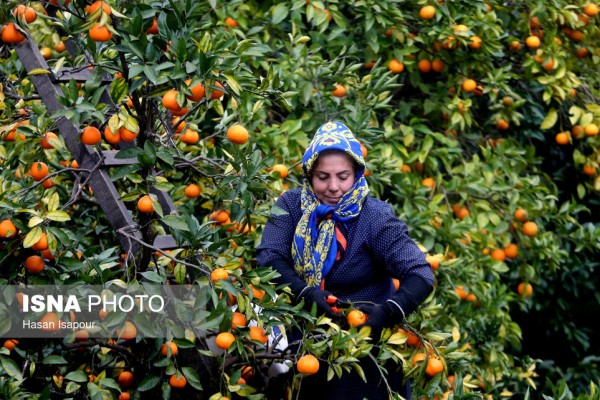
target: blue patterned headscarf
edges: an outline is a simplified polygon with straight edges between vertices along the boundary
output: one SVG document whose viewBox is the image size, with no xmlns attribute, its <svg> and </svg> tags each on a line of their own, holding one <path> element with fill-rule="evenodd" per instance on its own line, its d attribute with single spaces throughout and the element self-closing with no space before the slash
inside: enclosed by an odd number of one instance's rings
<svg viewBox="0 0 600 400">
<path fill-rule="evenodd" d="M 304 180 L 301 195 L 301 209 L 303 214 L 296 228 L 292 249 L 292 254 L 296 270 L 304 279 L 309 286 L 318 287 L 323 279 L 332 269 L 338 251 L 335 230 L 335 224 L 339 222 L 343 223 L 359 215 L 364 201 L 369 193 L 369 188 L 364 176 L 365 162 L 363 157 L 360 143 L 346 125 L 340 122 L 328 122 L 320 127 L 305 152 L 302 162 L 304 174 Z M 320 154 L 326 150 L 337 150 L 348 154 L 358 165 L 353 186 L 342 197 L 335 207 L 329 206 L 321 203 L 314 193 L 310 180 L 311 172 Z M 325 217 L 331 214 L 331 218 Z"/>
</svg>

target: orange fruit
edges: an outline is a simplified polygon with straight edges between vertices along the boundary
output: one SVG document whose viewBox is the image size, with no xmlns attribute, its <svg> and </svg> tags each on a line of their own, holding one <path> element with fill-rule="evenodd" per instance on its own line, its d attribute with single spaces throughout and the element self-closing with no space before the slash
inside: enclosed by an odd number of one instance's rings
<svg viewBox="0 0 600 400">
<path fill-rule="evenodd" d="M 531 35 L 531 36 L 528 37 L 525 42 L 528 47 L 531 48 L 536 48 L 540 47 L 541 43 L 540 39 L 536 36 Z"/>
<path fill-rule="evenodd" d="M 419 71 L 423 73 L 427 73 L 431 71 L 432 65 L 430 61 L 425 59 L 423 59 L 419 61 L 418 66 Z"/>
<path fill-rule="evenodd" d="M 264 344 L 266 344 L 268 340 L 268 337 L 264 328 L 257 326 L 251 326 L 249 332 L 250 339 L 258 341 Z"/>
<path fill-rule="evenodd" d="M 582 169 L 582 171 L 585 175 L 592 176 L 596 174 L 596 167 L 590 164 L 585 164 Z"/>
<path fill-rule="evenodd" d="M 10 351 L 14 349 L 19 343 L 20 342 L 16 339 L 7 339 L 2 346 L 8 349 Z"/>
<path fill-rule="evenodd" d="M 439 268 L 440 264 L 439 258 L 428 255 L 426 256 L 426 260 L 430 265 L 433 270 L 437 270 Z"/>
<path fill-rule="evenodd" d="M 209 219 L 213 220 L 219 224 L 223 224 L 227 222 L 230 218 L 229 213 L 225 210 L 216 210 L 210 215 Z"/>
<path fill-rule="evenodd" d="M 587 48 L 583 47 L 576 50 L 576 56 L 579 58 L 584 58 L 588 55 L 588 51 Z"/>
<path fill-rule="evenodd" d="M 119 395 L 118 400 L 130 400 L 130 394 L 127 392 L 123 392 Z"/>
<path fill-rule="evenodd" d="M 172 342 L 168 342 L 163 344 L 162 344 L 160 352 L 164 357 L 168 357 L 169 355 L 169 349 L 170 351 L 170 355 L 173 356 L 177 354 L 178 354 L 178 347 L 176 343 Z"/>
<path fill-rule="evenodd" d="M 199 140 L 199 134 L 197 131 L 190 129 L 186 129 L 186 130 L 180 137 L 180 141 L 186 144 L 190 145 L 197 144 Z"/>
<path fill-rule="evenodd" d="M 63 41 L 61 41 L 54 44 L 54 49 L 59 53 L 63 52 L 66 50 L 66 46 Z"/>
<path fill-rule="evenodd" d="M 6 43 L 12 44 L 16 44 L 21 42 L 25 40 L 25 36 L 17 29 L 14 23 L 9 22 L 2 27 L 0 36 L 2 41 Z"/>
<path fill-rule="evenodd" d="M 429 20 L 433 19 L 435 17 L 436 11 L 435 7 L 430 5 L 425 5 L 427 6 L 424 6 L 420 9 L 419 14 L 422 19 Z"/>
<path fill-rule="evenodd" d="M 591 3 L 587 3 L 584 8 L 584 11 L 587 16 L 593 17 L 599 14 L 599 9 L 597 5 L 593 3 L 589 2 Z"/>
<path fill-rule="evenodd" d="M 41 184 L 44 189 L 48 189 L 54 186 L 55 186 L 55 182 L 51 179 L 47 179 L 43 181 L 42 184 Z"/>
<path fill-rule="evenodd" d="M 17 229 L 10 219 L 5 219 L 0 222 L 0 238 L 8 239 L 12 238 L 16 235 L 17 231 Z"/>
<path fill-rule="evenodd" d="M 584 135 L 584 128 L 580 125 L 575 125 L 571 128 L 571 132 L 574 137 L 578 139 L 582 138 Z"/>
<path fill-rule="evenodd" d="M 245 327 L 247 324 L 247 319 L 245 315 L 239 312 L 234 312 L 232 318 L 231 326 L 233 330 L 239 327 Z"/>
<path fill-rule="evenodd" d="M 214 89 L 211 96 L 211 100 L 213 100 L 221 98 L 223 96 L 224 92 L 218 89 Z M 215 82 L 214 85 L 221 89 L 223 89 L 223 85 L 219 82 Z"/>
<path fill-rule="evenodd" d="M 335 84 L 335 88 L 331 93 L 334 97 L 341 98 L 345 97 L 347 93 L 347 92 L 346 88 L 342 85 L 338 84 Z"/>
<path fill-rule="evenodd" d="M 47 60 L 51 58 L 52 54 L 52 50 L 48 47 L 43 47 L 40 49 L 40 53 L 45 60 Z"/>
<path fill-rule="evenodd" d="M 214 283 L 222 279 L 227 280 L 229 276 L 228 271 L 222 268 L 217 268 L 211 272 L 211 281 Z"/>
<path fill-rule="evenodd" d="M 187 379 L 182 375 L 178 377 L 177 378 L 177 374 L 175 374 L 170 377 L 169 382 L 170 386 L 174 388 L 183 388 L 185 387 L 187 383 Z"/>
<path fill-rule="evenodd" d="M 504 248 L 504 252 L 506 257 L 511 259 L 515 259 L 518 255 L 518 247 L 516 244 L 512 243 L 511 243 Z"/>
<path fill-rule="evenodd" d="M 363 324 L 367 321 L 368 317 L 368 315 L 361 311 L 356 309 L 352 309 L 347 315 L 346 318 L 348 323 L 351 327 L 355 327 Z"/>
<path fill-rule="evenodd" d="M 585 134 L 588 136 L 594 136 L 598 135 L 599 131 L 599 126 L 593 123 L 589 123 L 584 129 Z"/>
<path fill-rule="evenodd" d="M 401 62 L 395 59 L 392 59 L 388 65 L 388 69 L 394 73 L 395 75 L 404 71 L 404 64 Z"/>
<path fill-rule="evenodd" d="M 59 331 L 60 329 L 59 324 L 59 320 L 57 314 L 53 312 L 48 312 L 42 316 L 38 322 L 42 323 L 45 327 L 41 328 L 46 331 Z"/>
<path fill-rule="evenodd" d="M 523 282 L 522 282 L 518 284 L 517 290 L 518 294 L 522 297 L 528 297 L 532 296 L 533 292 L 533 288 L 531 284 Z"/>
<path fill-rule="evenodd" d="M 229 17 L 225 19 L 225 24 L 230 27 L 233 28 L 235 28 L 239 26 L 239 24 L 236 20 L 231 17 Z"/>
<path fill-rule="evenodd" d="M 461 219 L 461 220 L 466 218 L 470 216 L 470 211 L 465 207 L 461 207 L 456 214 L 457 218 Z"/>
<path fill-rule="evenodd" d="M 171 114 L 175 116 L 182 116 L 186 114 L 189 110 L 188 106 L 177 110 L 170 110 Z"/>
<path fill-rule="evenodd" d="M 48 167 L 45 163 L 41 162 L 34 162 L 31 166 L 29 172 L 31 176 L 35 181 L 39 181 L 43 179 L 48 175 L 49 171 Z"/>
<path fill-rule="evenodd" d="M 438 358 L 434 357 L 430 357 L 428 360 L 426 370 L 426 374 L 431 377 L 434 376 L 443 371 L 444 367 L 442 361 Z"/>
<path fill-rule="evenodd" d="M 273 171 L 278 172 L 281 178 L 281 179 L 285 179 L 288 175 L 289 170 L 288 169 L 284 164 L 277 164 L 272 167 L 272 169 Z"/>
<path fill-rule="evenodd" d="M 220 349 L 228 350 L 232 345 L 235 341 L 235 338 L 233 334 L 229 332 L 222 332 L 217 335 L 215 344 L 216 343 L 217 347 L 222 348 Z"/>
<path fill-rule="evenodd" d="M 432 70 L 438 73 L 442 72 L 445 66 L 445 65 L 442 61 L 438 59 L 434 59 L 431 63 L 431 66 Z"/>
<path fill-rule="evenodd" d="M 398 332 L 403 334 L 407 336 L 407 339 L 406 344 L 409 346 L 414 347 L 418 347 L 420 343 L 418 336 L 411 332 L 403 329 L 399 329 Z"/>
<path fill-rule="evenodd" d="M 28 271 L 33 274 L 37 274 L 41 273 L 44 268 L 44 261 L 42 257 L 36 255 L 32 255 L 27 258 L 25 262 L 25 266 Z"/>
<path fill-rule="evenodd" d="M 180 133 L 185 129 L 187 124 L 186 123 L 185 121 L 181 121 L 180 123 L 180 117 L 174 117 L 173 120 L 173 127 L 176 127 L 175 130 L 176 133 Z"/>
<path fill-rule="evenodd" d="M 482 40 L 480 37 L 476 36 L 471 36 L 470 39 L 469 47 L 473 49 L 477 49 L 481 48 L 482 44 Z"/>
<path fill-rule="evenodd" d="M 95 23 L 89 31 L 89 35 L 92 40 L 96 42 L 105 42 L 111 40 L 113 35 L 112 32 L 108 29 L 106 25 L 100 25 L 99 23 Z"/>
<path fill-rule="evenodd" d="M 526 222 L 527 220 L 527 212 L 523 209 L 517 209 L 514 214 L 515 219 L 521 222 Z"/>
<path fill-rule="evenodd" d="M 422 185 L 425 186 L 429 187 L 432 190 L 434 190 L 435 186 L 435 181 L 433 178 L 429 177 L 428 178 L 424 178 L 422 181 Z"/>
<path fill-rule="evenodd" d="M 311 354 L 301 356 L 296 363 L 296 368 L 299 373 L 308 375 L 312 375 L 317 373 L 319 369 L 319 361 L 315 356 Z"/>
<path fill-rule="evenodd" d="M 174 111 L 181 110 L 182 106 L 177 102 L 177 97 L 179 93 L 177 90 L 172 89 L 165 92 L 162 98 L 162 103 L 164 107 L 172 111 L 176 110 Z"/>
<path fill-rule="evenodd" d="M 252 284 L 249 284 L 249 287 L 254 295 L 252 296 L 258 300 L 262 300 L 265 294 L 265 291 L 260 289 L 255 288 Z"/>
<path fill-rule="evenodd" d="M 36 243 L 31 246 L 31 250 L 32 249 L 36 251 L 42 251 L 48 248 L 48 244 L 47 237 L 46 233 L 42 233 L 40 238 Z"/>
<path fill-rule="evenodd" d="M 476 89 L 477 85 L 476 81 L 472 79 L 467 79 L 462 83 L 462 87 L 465 92 L 472 92 Z"/>
<path fill-rule="evenodd" d="M 253 376 L 254 374 L 254 369 L 250 366 L 246 365 L 241 368 L 241 375 L 243 379 L 247 380 Z"/>
<path fill-rule="evenodd" d="M 122 141 L 127 142 L 133 142 L 136 138 L 139 132 L 135 132 L 129 130 L 123 126 L 118 130 L 118 132 L 119 136 Z"/>
<path fill-rule="evenodd" d="M 513 51 L 518 51 L 521 49 L 521 45 L 519 41 L 513 40 L 515 41 L 511 41 L 509 45 L 509 49 Z"/>
<path fill-rule="evenodd" d="M 538 232 L 538 228 L 536 224 L 531 221 L 527 221 L 529 222 L 525 222 L 522 228 L 522 233 L 526 235 L 526 236 L 533 237 Z"/>
<path fill-rule="evenodd" d="M 44 149 L 52 149 L 54 148 L 50 142 L 48 142 L 52 139 L 58 139 L 57 135 L 55 133 L 51 132 L 46 132 L 40 142 L 40 146 Z"/>
<path fill-rule="evenodd" d="M 412 359 L 413 365 L 415 365 L 419 362 L 425 360 L 427 357 L 426 353 L 418 353 L 414 355 Z"/>
<path fill-rule="evenodd" d="M 361 150 L 363 158 L 365 158 L 365 160 L 368 154 L 368 150 L 366 146 L 362 143 L 360 143 Z"/>
<path fill-rule="evenodd" d="M 86 12 L 88 15 L 92 14 L 101 8 L 102 10 L 99 16 L 103 13 L 107 15 L 111 15 L 111 9 L 110 5 L 106 2 L 101 0 L 98 0 L 92 4 L 87 8 L 86 7 Z"/>
<path fill-rule="evenodd" d="M 137 329 L 133 323 L 129 321 L 125 321 L 125 326 L 122 328 L 116 330 L 117 337 L 121 339 L 122 340 L 132 340 L 136 338 L 137 333 Z"/>
<path fill-rule="evenodd" d="M 108 310 L 104 309 L 103 309 L 99 311 L 99 317 L 101 320 L 105 320 L 105 318 L 106 318 L 108 314 Z"/>
<path fill-rule="evenodd" d="M 201 190 L 199 186 L 193 183 L 191 183 L 185 188 L 184 193 L 187 198 L 196 198 L 200 196 Z"/>
<path fill-rule="evenodd" d="M 18 5 L 13 11 L 13 15 L 17 18 L 24 18 L 27 23 L 31 23 L 35 21 L 37 18 L 37 14 L 34 8 L 26 6 L 27 5 Z"/>
<path fill-rule="evenodd" d="M 190 100 L 195 102 L 199 101 L 203 98 L 204 98 L 205 93 L 205 89 L 203 85 L 199 83 L 193 86 L 189 86 L 193 80 L 189 79 L 185 81 L 186 85 L 188 85 L 191 95 L 186 95 L 186 97 Z"/>
<path fill-rule="evenodd" d="M 148 195 L 144 195 L 138 200 L 137 207 L 140 212 L 149 214 L 154 212 L 154 207 L 152 203 L 152 197 Z"/>
<path fill-rule="evenodd" d="M 148 34 L 158 34 L 159 32 L 158 23 L 156 18 L 153 18 L 153 23 L 150 27 L 146 32 Z"/>
<path fill-rule="evenodd" d="M 88 145 L 97 145 L 101 140 L 101 134 L 99 130 L 95 127 L 91 126 L 86 126 L 83 130 L 80 137 L 82 143 Z"/>
<path fill-rule="evenodd" d="M 497 248 L 491 251 L 491 258 L 498 261 L 505 261 L 506 257 L 506 255 L 503 249 Z"/>
<path fill-rule="evenodd" d="M 509 123 L 503 119 L 499 119 L 496 124 L 497 129 L 502 130 L 508 130 L 509 126 Z"/>
<path fill-rule="evenodd" d="M 107 125 L 104 130 L 104 137 L 107 142 L 113 145 L 117 145 L 121 142 L 120 129 L 115 132 L 112 132 L 110 128 Z"/>
<path fill-rule="evenodd" d="M 458 295 L 459 299 L 464 300 L 465 300 L 468 295 L 469 294 L 465 291 L 464 286 L 456 286 L 455 289 L 456 294 Z"/>
<path fill-rule="evenodd" d="M 568 133 L 564 132 L 559 132 L 561 133 L 556 134 L 555 139 L 556 143 L 560 145 L 567 145 L 570 143 L 570 139 Z"/>
<path fill-rule="evenodd" d="M 249 138 L 248 130 L 241 125 L 237 124 L 230 127 L 227 131 L 227 139 L 231 142 L 235 144 L 243 144 L 247 142 Z"/>
<path fill-rule="evenodd" d="M 119 374 L 119 375 L 117 380 L 121 387 L 125 388 L 130 387 L 134 380 L 134 376 L 132 372 L 128 371 L 124 371 Z"/>
</svg>

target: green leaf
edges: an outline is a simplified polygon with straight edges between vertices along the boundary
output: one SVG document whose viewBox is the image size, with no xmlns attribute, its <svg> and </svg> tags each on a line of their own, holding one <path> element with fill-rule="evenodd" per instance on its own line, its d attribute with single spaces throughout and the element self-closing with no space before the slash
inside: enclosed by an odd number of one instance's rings
<svg viewBox="0 0 600 400">
<path fill-rule="evenodd" d="M 144 271 L 146 272 L 142 272 L 141 275 L 150 281 L 160 283 L 164 282 L 164 278 L 157 273 L 153 271 Z"/>
<path fill-rule="evenodd" d="M 163 216 L 162 220 L 165 224 L 174 229 L 189 232 L 189 228 L 187 223 L 182 217 L 174 215 L 168 215 L 164 217 Z"/>
<path fill-rule="evenodd" d="M 14 360 L 11 359 L 6 357 L 1 357 L 1 363 L 2 367 L 7 374 L 12 377 L 17 379 L 18 380 L 22 380 L 23 378 L 19 368 Z"/>
<path fill-rule="evenodd" d="M 133 147 L 126 148 L 118 151 L 115 156 L 116 159 L 122 159 L 135 158 L 144 152 L 145 151 L 140 148 L 135 146 L 131 146 Z"/>
<path fill-rule="evenodd" d="M 185 265 L 179 263 L 175 266 L 174 270 L 174 274 L 176 281 L 180 284 L 184 284 L 186 279 L 187 269 Z"/>
<path fill-rule="evenodd" d="M 145 377 L 137 388 L 137 390 L 141 392 L 149 390 L 153 388 L 160 382 L 160 378 L 158 376 L 154 376 L 150 375 Z"/>
<path fill-rule="evenodd" d="M 23 247 L 25 248 L 29 248 L 39 241 L 42 236 L 43 231 L 42 231 L 41 227 L 37 226 L 35 228 L 28 232 L 26 236 L 23 241 Z"/>
<path fill-rule="evenodd" d="M 38 75 L 49 74 L 52 72 L 48 70 L 41 68 L 37 68 L 32 70 L 27 74 L 30 75 Z"/>
<path fill-rule="evenodd" d="M 74 382 L 69 382 L 66 387 L 65 392 L 66 393 L 68 394 L 76 392 L 82 386 Z"/>
<path fill-rule="evenodd" d="M 200 380 L 200 379 L 196 371 L 190 367 L 182 367 L 181 370 L 183 374 L 186 378 L 188 383 L 194 388 L 198 390 L 203 390 Z"/>
<path fill-rule="evenodd" d="M 29 228 L 32 228 L 44 222 L 44 219 L 37 216 L 34 216 L 29 220 L 28 225 Z"/>
<path fill-rule="evenodd" d="M 51 197 L 48 203 L 48 211 L 53 211 L 58 210 L 58 209 L 60 205 L 60 198 L 58 193 L 56 191 Z"/>
<path fill-rule="evenodd" d="M 558 119 L 558 114 L 556 110 L 555 109 L 551 109 L 543 121 L 540 126 L 540 129 L 549 129 L 553 127 L 556 123 Z"/>
<path fill-rule="evenodd" d="M 229 86 L 231 90 L 235 93 L 239 95 L 240 94 L 241 88 L 239 84 L 235 78 L 231 75 L 224 74 L 224 75 L 226 78 Z"/>
<path fill-rule="evenodd" d="M 68 221 L 71 219 L 70 215 L 64 211 L 52 211 L 46 214 L 47 218 L 53 221 L 61 222 Z"/>
<path fill-rule="evenodd" d="M 55 355 L 51 355 L 47 357 L 42 361 L 42 364 L 47 365 L 63 365 L 67 364 L 67 362 L 63 357 Z"/>
<path fill-rule="evenodd" d="M 88 377 L 83 371 L 79 370 L 75 371 L 73 371 L 68 373 L 64 378 L 64 379 L 76 382 L 83 383 L 88 382 L 89 378 Z"/>
<path fill-rule="evenodd" d="M 289 11 L 289 8 L 287 3 L 284 2 L 279 4 L 272 9 L 272 22 L 274 25 L 278 24 L 284 20 L 285 20 L 288 15 Z"/>
</svg>

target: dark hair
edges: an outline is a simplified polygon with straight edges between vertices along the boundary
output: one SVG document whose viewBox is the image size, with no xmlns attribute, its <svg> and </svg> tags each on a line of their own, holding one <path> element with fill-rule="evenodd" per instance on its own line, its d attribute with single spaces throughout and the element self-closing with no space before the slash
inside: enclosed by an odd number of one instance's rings
<svg viewBox="0 0 600 400">
<path fill-rule="evenodd" d="M 310 172 L 309 176 L 312 180 L 312 175 L 314 170 L 317 166 L 321 157 L 321 156 L 331 154 L 341 154 L 345 156 L 351 163 L 353 170 L 355 176 L 356 176 L 360 167 L 357 161 L 350 155 L 346 152 L 341 150 L 335 149 L 326 149 L 328 150 L 321 151 L 318 156 L 313 165 L 313 167 Z"/>
</svg>

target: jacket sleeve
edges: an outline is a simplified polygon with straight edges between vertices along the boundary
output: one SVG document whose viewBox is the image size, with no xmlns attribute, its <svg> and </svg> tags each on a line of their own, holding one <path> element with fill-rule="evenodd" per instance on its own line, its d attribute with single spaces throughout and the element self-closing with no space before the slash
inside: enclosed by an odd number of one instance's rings
<svg viewBox="0 0 600 400">
<path fill-rule="evenodd" d="M 433 289 L 434 278 L 431 267 L 425 258 L 425 254 L 420 249 L 412 238 L 410 238 L 407 225 L 394 215 L 389 205 L 382 203 L 381 218 L 380 222 L 375 225 L 374 234 L 372 238 L 373 249 L 377 262 L 387 270 L 390 275 L 400 280 L 400 289 L 387 301 L 393 306 L 400 310 L 405 317 L 416 309 L 427 297 Z"/>
<path fill-rule="evenodd" d="M 272 212 L 270 218 L 267 222 L 263 231 L 260 245 L 257 248 L 257 262 L 260 267 L 271 267 L 281 275 L 273 280 L 279 284 L 288 284 L 293 293 L 298 296 L 307 285 L 301 277 L 296 273 L 291 253 L 291 248 L 298 219 L 296 214 L 300 207 L 299 200 L 296 195 L 297 191 L 290 191 L 285 193 L 276 201 L 275 206 L 278 212 Z"/>
</svg>

